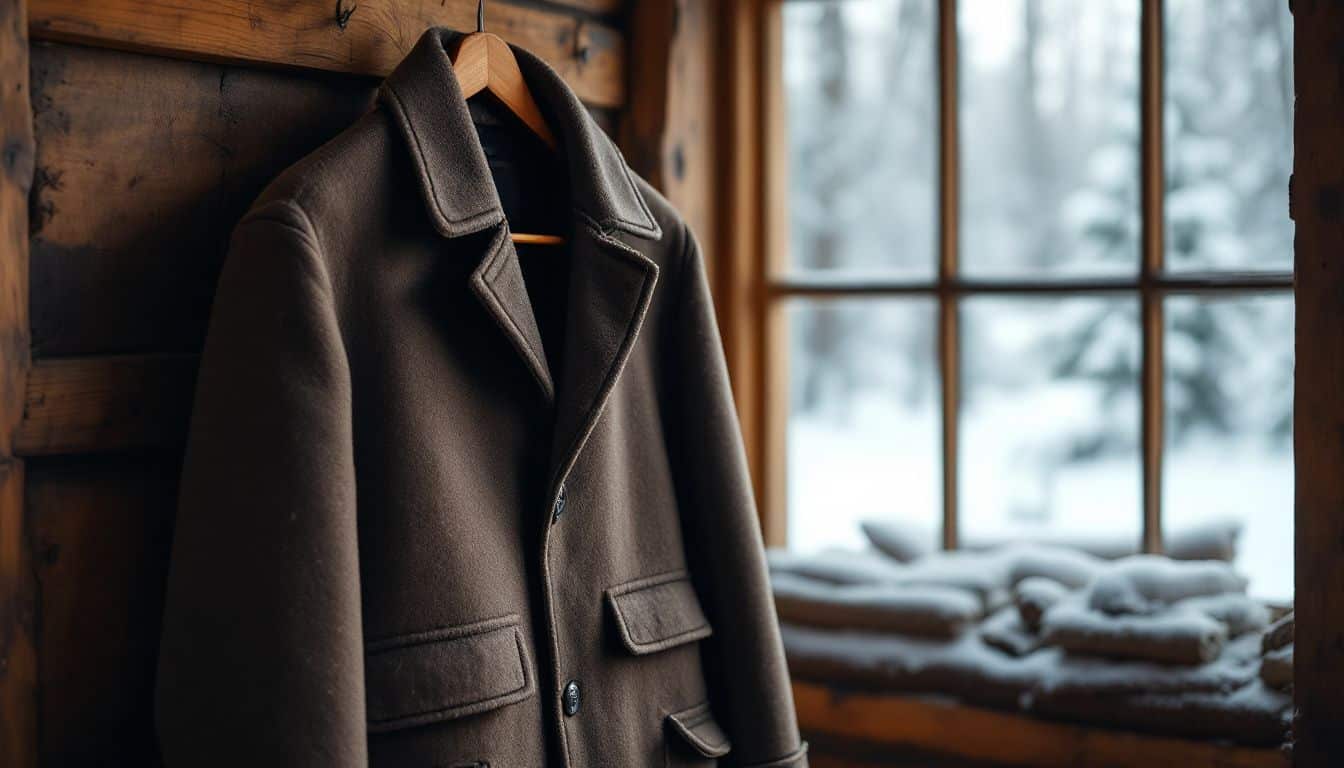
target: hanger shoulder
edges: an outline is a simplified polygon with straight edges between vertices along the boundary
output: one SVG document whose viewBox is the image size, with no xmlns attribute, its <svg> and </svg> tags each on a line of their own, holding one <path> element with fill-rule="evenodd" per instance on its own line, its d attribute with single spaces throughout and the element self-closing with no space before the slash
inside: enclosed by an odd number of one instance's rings
<svg viewBox="0 0 1344 768">
<path fill-rule="evenodd" d="M 487 36 L 480 33 L 467 35 L 462 38 L 452 59 L 453 67 L 464 98 L 470 98 L 488 87 L 490 74 L 489 67 L 489 49 Z"/>
<path fill-rule="evenodd" d="M 547 144 L 553 150 L 556 146 L 556 141 L 523 77 L 515 56 L 503 40 L 492 35 L 487 41 L 489 51 L 488 62 L 489 75 L 487 89 Z"/>
<path fill-rule="evenodd" d="M 551 148 L 556 148 L 556 141 L 523 77 L 515 56 L 503 40 L 492 33 L 474 33 L 465 36 L 460 42 L 452 63 L 465 99 L 469 98 L 485 90 L 493 95 Z"/>
</svg>

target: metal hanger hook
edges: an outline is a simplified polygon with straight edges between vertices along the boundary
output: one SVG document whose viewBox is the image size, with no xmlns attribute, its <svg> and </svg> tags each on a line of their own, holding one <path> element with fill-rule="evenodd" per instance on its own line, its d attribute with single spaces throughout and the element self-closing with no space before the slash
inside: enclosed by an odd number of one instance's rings
<svg viewBox="0 0 1344 768">
<path fill-rule="evenodd" d="M 477 17 L 477 32 L 481 33 L 485 31 L 485 22 L 484 24 L 485 13 L 484 9 L 485 5 L 485 0 L 478 0 Z"/>
</svg>

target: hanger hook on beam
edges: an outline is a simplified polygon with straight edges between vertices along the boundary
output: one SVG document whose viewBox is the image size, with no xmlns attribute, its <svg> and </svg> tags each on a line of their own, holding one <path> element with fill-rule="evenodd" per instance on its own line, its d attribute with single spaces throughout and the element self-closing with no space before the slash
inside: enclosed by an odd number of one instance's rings
<svg viewBox="0 0 1344 768">
<path fill-rule="evenodd" d="M 485 31 L 485 24 L 484 20 L 485 16 L 485 0 L 478 0 L 477 17 L 477 32 L 481 33 Z"/>
</svg>

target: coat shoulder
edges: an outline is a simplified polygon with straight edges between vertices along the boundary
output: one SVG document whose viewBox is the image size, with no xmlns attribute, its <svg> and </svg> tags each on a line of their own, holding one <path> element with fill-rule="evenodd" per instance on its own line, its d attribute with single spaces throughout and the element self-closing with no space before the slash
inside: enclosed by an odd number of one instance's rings
<svg viewBox="0 0 1344 768">
<path fill-rule="evenodd" d="M 388 165 L 388 155 L 391 150 L 391 127 L 383 110 L 376 109 L 367 113 L 347 128 L 283 171 L 266 187 L 253 205 L 252 211 L 276 201 L 290 201 L 319 221 L 345 213 L 353 200 L 368 200 L 361 196 L 367 185 L 375 183 Z"/>
<path fill-rule="evenodd" d="M 388 116 L 382 109 L 374 109 L 337 135 L 281 173 L 263 190 L 243 220 L 274 216 L 278 209 L 307 228 L 311 250 L 319 259 L 336 286 L 344 283 L 363 230 L 384 228 L 397 206 L 397 191 L 406 185 L 397 181 L 396 153 L 403 150 L 397 145 Z"/>
</svg>

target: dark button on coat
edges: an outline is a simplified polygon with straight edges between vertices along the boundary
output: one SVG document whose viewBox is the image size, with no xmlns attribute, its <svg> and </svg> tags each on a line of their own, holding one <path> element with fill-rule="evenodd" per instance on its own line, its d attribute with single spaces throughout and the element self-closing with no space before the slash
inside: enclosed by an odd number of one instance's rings
<svg viewBox="0 0 1344 768">
<path fill-rule="evenodd" d="M 518 62 L 562 143 L 573 223 L 567 251 L 528 257 L 568 260 L 566 281 L 528 281 L 446 52 L 453 33 L 432 29 L 382 87 L 379 107 L 272 184 L 237 228 L 220 282 L 203 360 L 183 479 L 159 670 L 158 725 L 167 766 L 599 766 L 712 765 L 805 767 L 740 441 L 701 256 L 674 209 L 632 172 L 561 79 L 541 61 L 518 49 Z M 569 680 L 579 681 L 582 695 L 565 696 Z M 558 316 L 535 307 L 564 305 Z"/>
</svg>

